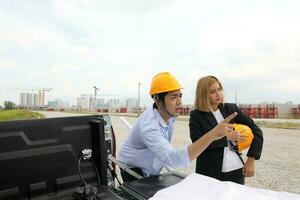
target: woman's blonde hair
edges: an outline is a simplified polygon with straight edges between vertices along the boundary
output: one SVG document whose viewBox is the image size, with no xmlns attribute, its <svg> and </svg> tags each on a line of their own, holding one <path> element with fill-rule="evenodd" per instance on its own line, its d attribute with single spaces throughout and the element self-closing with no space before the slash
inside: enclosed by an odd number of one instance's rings
<svg viewBox="0 0 300 200">
<path fill-rule="evenodd" d="M 222 90 L 223 88 L 221 82 L 214 76 L 206 76 L 199 79 L 197 84 L 195 96 L 195 101 L 194 105 L 195 109 L 199 110 L 200 111 L 210 112 L 213 110 L 211 104 L 209 97 L 209 90 L 210 86 L 216 82 L 218 82 Z"/>
</svg>

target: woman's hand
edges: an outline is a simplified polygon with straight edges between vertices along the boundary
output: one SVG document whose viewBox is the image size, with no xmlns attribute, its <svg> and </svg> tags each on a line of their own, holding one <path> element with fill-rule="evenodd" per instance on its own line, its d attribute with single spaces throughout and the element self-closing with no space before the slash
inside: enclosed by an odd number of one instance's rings
<svg viewBox="0 0 300 200">
<path fill-rule="evenodd" d="M 226 135 L 228 141 L 229 140 L 230 140 L 234 142 L 244 142 L 248 139 L 249 135 L 247 135 L 241 134 L 247 130 L 245 129 L 243 130 L 242 130 L 238 132 L 234 130 L 233 131 L 231 134 Z"/>
<path fill-rule="evenodd" d="M 250 177 L 254 176 L 255 168 L 254 166 L 255 160 L 253 157 L 248 157 L 244 165 L 243 169 L 243 173 L 245 177 Z"/>
</svg>

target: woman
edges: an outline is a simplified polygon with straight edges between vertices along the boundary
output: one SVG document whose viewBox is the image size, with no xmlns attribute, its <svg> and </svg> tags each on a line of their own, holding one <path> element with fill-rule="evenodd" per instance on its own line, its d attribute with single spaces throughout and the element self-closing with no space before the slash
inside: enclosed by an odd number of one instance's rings
<svg viewBox="0 0 300 200">
<path fill-rule="evenodd" d="M 191 111 L 189 124 L 190 128 L 190 137 L 193 142 L 202 137 L 219 123 L 223 121 L 226 117 L 232 113 L 236 112 L 239 114 L 230 122 L 233 123 L 243 124 L 250 127 L 253 133 L 254 137 L 247 153 L 247 159 L 245 164 L 236 149 L 236 138 L 227 136 L 213 142 L 198 156 L 196 164 L 196 173 L 197 173 L 212 177 L 222 181 L 230 181 L 241 184 L 244 184 L 244 177 L 250 177 L 254 175 L 254 168 L 255 160 L 259 159 L 261 155 L 263 143 L 263 135 L 261 130 L 254 122 L 254 121 L 242 113 L 239 109 L 236 104 L 227 103 L 223 103 L 223 87 L 219 80 L 213 76 L 206 76 L 198 80 L 196 91 L 195 105 L 195 110 Z M 240 138 L 241 141 L 246 138 Z"/>
</svg>

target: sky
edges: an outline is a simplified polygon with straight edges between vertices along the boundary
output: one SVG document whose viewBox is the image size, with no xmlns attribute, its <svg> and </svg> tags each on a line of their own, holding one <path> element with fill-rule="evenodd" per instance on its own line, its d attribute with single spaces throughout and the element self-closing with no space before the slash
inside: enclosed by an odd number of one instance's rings
<svg viewBox="0 0 300 200">
<path fill-rule="evenodd" d="M 176 77 L 183 87 L 183 104 L 193 104 L 196 85 L 199 78 L 209 75 L 213 75 L 219 78 L 224 86 L 225 102 L 249 103 L 273 102 L 282 103 L 290 101 L 296 104 L 300 104 L 300 11 L 300 0 L 254 0 L 250 1 L 232 0 L 221 1 L 213 0 L 208 1 L 200 0 L 126 0 L 50 0 L 0 0 L 0 107 L 6 99 L 19 104 L 19 94 L 24 91 L 16 90 L 15 87 L 30 88 L 54 88 L 45 95 L 47 100 L 61 99 L 73 105 L 81 94 L 94 94 L 93 86 L 99 87 L 98 98 L 117 98 L 124 102 L 126 98 L 138 98 L 138 85 L 140 81 L 141 105 L 150 105 L 152 101 L 149 95 L 149 88 L 152 77 L 159 72 L 168 71 Z"/>
</svg>

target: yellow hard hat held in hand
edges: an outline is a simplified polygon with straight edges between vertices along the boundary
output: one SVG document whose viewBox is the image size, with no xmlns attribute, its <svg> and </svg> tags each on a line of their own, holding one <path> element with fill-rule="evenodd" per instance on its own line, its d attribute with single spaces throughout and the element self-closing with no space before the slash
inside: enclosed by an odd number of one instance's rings
<svg viewBox="0 0 300 200">
<path fill-rule="evenodd" d="M 246 125 L 240 124 L 233 124 L 233 126 L 235 130 L 236 131 L 240 134 L 246 136 L 247 136 L 245 140 L 243 141 L 239 141 L 237 142 L 238 146 L 238 151 L 241 152 L 243 150 L 248 148 L 251 144 L 254 137 L 254 136 L 251 129 Z"/>
</svg>

